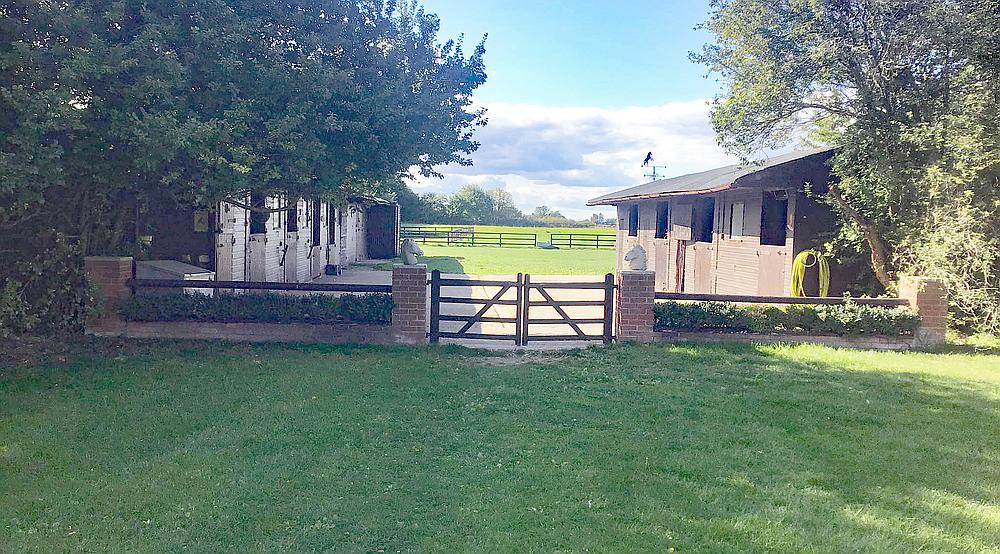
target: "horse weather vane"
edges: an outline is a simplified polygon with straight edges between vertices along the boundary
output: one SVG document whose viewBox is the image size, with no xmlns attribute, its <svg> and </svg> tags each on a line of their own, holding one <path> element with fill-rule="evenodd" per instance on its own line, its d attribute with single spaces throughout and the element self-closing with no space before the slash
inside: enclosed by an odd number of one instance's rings
<svg viewBox="0 0 1000 554">
<path fill-rule="evenodd" d="M 651 179 L 653 182 L 662 176 L 662 172 L 658 172 L 658 169 L 661 170 L 666 166 L 660 166 L 652 165 L 654 160 L 652 151 L 647 153 L 642 165 L 643 168 L 648 168 L 644 174 L 644 177 Z"/>
</svg>

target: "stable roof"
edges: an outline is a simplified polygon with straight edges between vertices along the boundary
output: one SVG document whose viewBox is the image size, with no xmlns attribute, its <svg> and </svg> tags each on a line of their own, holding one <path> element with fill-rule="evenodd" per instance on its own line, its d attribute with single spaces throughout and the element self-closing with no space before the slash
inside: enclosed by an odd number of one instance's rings
<svg viewBox="0 0 1000 554">
<path fill-rule="evenodd" d="M 718 192 L 737 186 L 737 181 L 741 178 L 761 172 L 774 167 L 832 151 L 834 147 L 819 148 L 792 152 L 755 163 L 732 165 L 671 178 L 658 180 L 601 196 L 588 201 L 587 206 L 604 205 L 613 205 L 636 200 L 679 195 L 704 194 Z"/>
</svg>

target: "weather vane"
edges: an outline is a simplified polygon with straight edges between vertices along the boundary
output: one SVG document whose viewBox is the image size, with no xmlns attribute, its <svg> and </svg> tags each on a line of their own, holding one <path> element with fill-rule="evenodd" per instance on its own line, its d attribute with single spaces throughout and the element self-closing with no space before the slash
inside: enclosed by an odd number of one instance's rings
<svg viewBox="0 0 1000 554">
<path fill-rule="evenodd" d="M 647 173 L 644 173 L 644 177 L 648 178 L 654 181 L 658 179 L 663 173 L 658 173 L 658 169 L 662 170 L 666 166 L 660 166 L 652 165 L 653 159 L 654 161 L 653 154 L 650 150 L 647 154 L 642 164 L 642 168 L 649 168 Z"/>
</svg>

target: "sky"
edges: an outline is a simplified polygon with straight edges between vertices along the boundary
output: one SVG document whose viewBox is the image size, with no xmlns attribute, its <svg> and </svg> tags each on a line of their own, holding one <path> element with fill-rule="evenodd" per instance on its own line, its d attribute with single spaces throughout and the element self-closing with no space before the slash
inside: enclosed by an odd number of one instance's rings
<svg viewBox="0 0 1000 554">
<path fill-rule="evenodd" d="M 709 101 L 721 91 L 716 76 L 706 77 L 706 68 L 689 60 L 689 52 L 698 50 L 711 38 L 706 31 L 694 29 L 709 16 L 708 1 L 610 0 L 422 0 L 426 10 L 441 17 L 441 40 L 464 36 L 467 53 L 487 34 L 485 64 L 489 80 L 473 95 L 476 103 L 487 108 L 489 123 L 475 134 L 481 145 L 471 167 L 443 166 L 444 179 L 422 179 L 410 185 L 417 193 L 451 192 L 470 182 L 489 188 L 503 187 L 511 193 L 517 206 L 528 213 L 541 204 L 560 211 L 578 220 L 599 212 L 612 216 L 612 210 L 585 206 L 587 199 L 648 181 L 641 163 L 650 150 L 660 176 L 673 176 L 709 169 L 736 161 L 717 146 L 709 120 Z"/>
</svg>

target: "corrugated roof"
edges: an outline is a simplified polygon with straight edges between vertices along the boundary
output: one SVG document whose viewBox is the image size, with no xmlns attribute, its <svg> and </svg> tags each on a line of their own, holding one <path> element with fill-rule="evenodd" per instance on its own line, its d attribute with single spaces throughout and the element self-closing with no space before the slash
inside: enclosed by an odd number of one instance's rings
<svg viewBox="0 0 1000 554">
<path fill-rule="evenodd" d="M 612 193 L 589 200 L 587 206 L 611 205 L 633 200 L 675 195 L 702 194 L 722 191 L 730 188 L 741 178 L 780 165 L 815 155 L 833 151 L 835 147 L 825 147 L 809 150 L 797 151 L 771 158 L 755 164 L 739 165 L 732 165 L 701 172 L 665 179 L 658 180 Z"/>
</svg>

